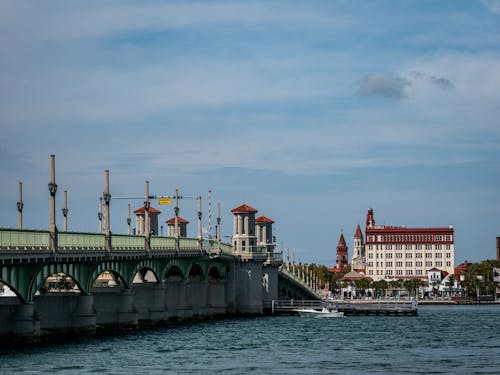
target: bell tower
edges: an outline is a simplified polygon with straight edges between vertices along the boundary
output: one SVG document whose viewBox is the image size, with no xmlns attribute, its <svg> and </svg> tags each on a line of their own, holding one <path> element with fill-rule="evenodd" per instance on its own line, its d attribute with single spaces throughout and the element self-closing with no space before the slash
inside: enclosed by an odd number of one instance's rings
<svg viewBox="0 0 500 375">
<path fill-rule="evenodd" d="M 372 228 L 375 226 L 375 222 L 373 210 L 374 209 L 370 208 L 368 210 L 366 222 L 366 228 Z"/>
<path fill-rule="evenodd" d="M 346 267 L 348 264 L 348 248 L 345 241 L 343 234 L 341 234 L 336 250 L 336 267 L 339 271 Z"/>
<path fill-rule="evenodd" d="M 352 263 L 352 270 L 360 272 L 365 272 L 365 248 L 363 236 L 361 229 L 358 223 L 354 237 L 354 246 L 352 260 L 351 265 Z"/>
</svg>

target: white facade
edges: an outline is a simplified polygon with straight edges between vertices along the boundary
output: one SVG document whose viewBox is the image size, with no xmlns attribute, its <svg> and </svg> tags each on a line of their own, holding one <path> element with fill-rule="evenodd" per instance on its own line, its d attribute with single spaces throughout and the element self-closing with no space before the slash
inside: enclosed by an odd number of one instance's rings
<svg viewBox="0 0 500 375">
<path fill-rule="evenodd" d="M 366 254 L 366 274 L 374 279 L 389 278 L 427 278 L 427 271 L 433 268 L 437 268 L 450 274 L 454 273 L 454 230 L 452 225 L 447 228 L 411 228 L 376 225 L 373 216 L 373 211 L 369 211 L 367 223 L 365 248 Z"/>
</svg>

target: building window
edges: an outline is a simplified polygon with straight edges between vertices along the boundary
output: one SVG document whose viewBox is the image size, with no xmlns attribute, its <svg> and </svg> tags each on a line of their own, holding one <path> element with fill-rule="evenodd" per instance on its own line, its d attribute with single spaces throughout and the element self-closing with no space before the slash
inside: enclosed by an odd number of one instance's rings
<svg viewBox="0 0 500 375">
<path fill-rule="evenodd" d="M 447 261 L 446 264 L 447 267 L 450 267 L 451 266 L 451 262 L 449 261 Z"/>
<path fill-rule="evenodd" d="M 407 275 L 412 275 L 413 274 L 412 270 L 408 270 L 406 271 Z"/>
<path fill-rule="evenodd" d="M 416 250 L 422 250 L 422 244 L 417 244 L 416 246 Z"/>
<path fill-rule="evenodd" d="M 416 270 L 416 275 L 422 275 L 422 270 L 418 269 L 420 270 Z"/>
<path fill-rule="evenodd" d="M 387 263 L 386 261 L 386 267 L 392 267 L 392 261 L 388 261 Z"/>
<path fill-rule="evenodd" d="M 425 253 L 425 258 L 432 258 L 432 253 Z"/>
<path fill-rule="evenodd" d="M 430 244 L 426 244 L 425 246 L 425 250 L 432 250 L 432 245 Z"/>
<path fill-rule="evenodd" d="M 411 258 L 409 259 L 413 258 L 413 254 L 411 253 L 406 253 L 405 256 L 407 258 Z"/>
<path fill-rule="evenodd" d="M 436 250 L 441 250 L 442 249 L 442 245 L 440 244 L 436 244 L 435 247 Z"/>
<path fill-rule="evenodd" d="M 451 258 L 451 253 L 446 252 L 448 253 L 446 253 L 446 258 Z"/>
<path fill-rule="evenodd" d="M 441 241 L 442 240 L 442 236 L 440 235 L 436 235 L 435 237 L 435 241 Z"/>
<path fill-rule="evenodd" d="M 397 261 L 396 263 L 396 267 L 402 267 L 402 261 Z"/>
<path fill-rule="evenodd" d="M 371 267 L 373 266 L 373 262 L 368 262 L 368 266 Z"/>
<path fill-rule="evenodd" d="M 385 248 L 387 250 L 392 250 L 392 245 L 386 245 Z"/>
<path fill-rule="evenodd" d="M 386 275 L 392 275 L 392 270 L 387 270 L 386 273 Z"/>
<path fill-rule="evenodd" d="M 416 253 L 415 256 L 417 258 L 422 258 L 422 253 Z"/>
<path fill-rule="evenodd" d="M 422 261 L 416 261 L 416 263 L 415 261 L 416 267 L 422 267 Z"/>
<path fill-rule="evenodd" d="M 373 270 L 369 270 L 368 274 L 369 272 L 369 275 L 373 275 Z"/>
<path fill-rule="evenodd" d="M 386 253 L 386 258 L 388 259 L 392 259 L 392 255 L 394 254 L 391 253 Z"/>
<path fill-rule="evenodd" d="M 401 253 L 396 253 L 396 258 L 402 258 L 403 256 L 403 254 Z"/>
<path fill-rule="evenodd" d="M 397 244 L 396 246 L 396 250 L 402 250 L 402 246 L 404 245 L 401 244 Z"/>
<path fill-rule="evenodd" d="M 412 249 L 412 245 L 410 244 L 406 244 L 405 246 L 406 250 L 411 250 Z"/>
<path fill-rule="evenodd" d="M 432 267 L 432 261 L 426 261 L 425 264 L 426 267 Z"/>
<path fill-rule="evenodd" d="M 436 253 L 436 258 L 442 258 L 442 254 L 443 253 L 440 252 Z"/>
<path fill-rule="evenodd" d="M 438 267 L 442 267 L 442 261 L 436 261 L 436 266 Z"/>
<path fill-rule="evenodd" d="M 370 252 L 368 255 L 369 260 L 370 259 L 373 259 L 373 253 Z"/>
<path fill-rule="evenodd" d="M 412 267 L 413 263 L 413 262 L 410 261 L 408 262 L 409 261 L 405 262 L 406 267 Z"/>
<path fill-rule="evenodd" d="M 446 250 L 450 250 L 451 249 L 451 245 L 449 244 L 446 245 Z"/>
<path fill-rule="evenodd" d="M 402 275 L 403 274 L 402 270 L 396 270 L 396 275 Z"/>
</svg>

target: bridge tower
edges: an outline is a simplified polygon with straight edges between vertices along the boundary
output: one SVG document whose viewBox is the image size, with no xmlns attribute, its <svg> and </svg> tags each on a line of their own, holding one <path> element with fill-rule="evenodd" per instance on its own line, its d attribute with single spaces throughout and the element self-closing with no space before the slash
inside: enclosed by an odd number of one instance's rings
<svg viewBox="0 0 500 375">
<path fill-rule="evenodd" d="M 187 224 L 189 224 L 189 221 L 179 216 L 178 218 L 179 234 L 180 237 L 187 237 Z M 165 222 L 167 225 L 168 236 L 171 237 L 175 237 L 175 217 L 172 217 Z"/>
<path fill-rule="evenodd" d="M 257 238 L 255 234 L 255 214 L 259 211 L 249 206 L 244 204 L 235 208 L 231 211 L 234 215 L 233 238 L 233 243 L 236 254 L 240 255 L 249 256 L 256 250 Z"/>
<path fill-rule="evenodd" d="M 274 224 L 274 221 L 264 216 L 261 216 L 255 219 L 257 240 L 257 246 L 262 247 L 266 247 L 268 253 L 273 253 L 275 245 L 273 238 L 272 231 L 272 224 Z"/>
<path fill-rule="evenodd" d="M 134 213 L 136 216 L 136 235 L 145 235 L 146 223 L 146 209 L 144 206 L 134 211 Z M 159 235 L 158 228 L 158 215 L 162 212 L 150 206 L 148 209 L 149 229 L 154 235 Z"/>
</svg>

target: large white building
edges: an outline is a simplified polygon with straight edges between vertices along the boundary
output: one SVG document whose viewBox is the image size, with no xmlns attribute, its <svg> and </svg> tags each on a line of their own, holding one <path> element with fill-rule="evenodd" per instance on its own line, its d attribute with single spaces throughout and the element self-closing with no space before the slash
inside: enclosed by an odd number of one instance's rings
<svg viewBox="0 0 500 375">
<path fill-rule="evenodd" d="M 427 278 L 427 271 L 434 268 L 450 273 L 454 273 L 454 231 L 453 226 L 437 228 L 411 228 L 381 225 L 376 225 L 372 209 L 370 208 L 367 214 L 365 237 L 365 243 L 361 234 L 357 229 L 355 236 L 355 248 L 360 249 L 353 254 L 353 268 L 359 270 L 364 263 L 365 267 L 365 274 L 375 279 L 390 278 Z"/>
</svg>

